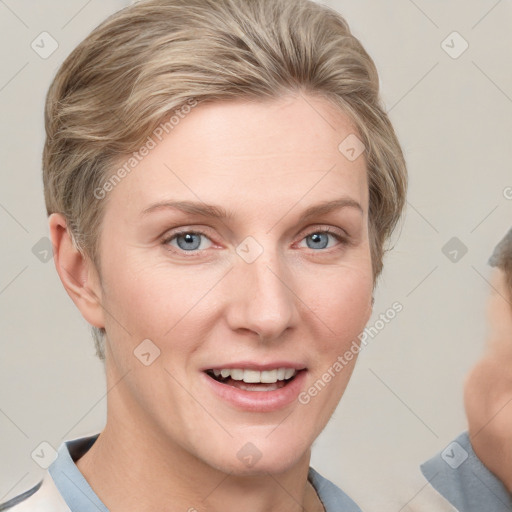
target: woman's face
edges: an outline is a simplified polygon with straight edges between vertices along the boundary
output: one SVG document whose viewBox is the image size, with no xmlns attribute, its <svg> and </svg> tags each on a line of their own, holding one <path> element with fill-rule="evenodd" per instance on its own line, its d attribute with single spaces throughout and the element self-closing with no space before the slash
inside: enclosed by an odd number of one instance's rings
<svg viewBox="0 0 512 512">
<path fill-rule="evenodd" d="M 109 421 L 158 440 L 162 449 L 183 449 L 214 468 L 240 473 L 287 470 L 304 457 L 332 414 L 347 385 L 356 357 L 343 366 L 338 360 L 352 345 L 370 318 L 373 279 L 368 234 L 368 187 L 364 154 L 354 160 L 355 131 L 347 117 L 319 98 L 287 95 L 278 101 L 210 103 L 196 106 L 160 141 L 154 136 L 155 146 L 108 194 L 100 241 L 102 300 L 108 337 L 107 370 L 113 384 L 124 377 L 109 394 Z M 315 212 L 310 209 L 327 204 L 332 206 Z"/>
</svg>

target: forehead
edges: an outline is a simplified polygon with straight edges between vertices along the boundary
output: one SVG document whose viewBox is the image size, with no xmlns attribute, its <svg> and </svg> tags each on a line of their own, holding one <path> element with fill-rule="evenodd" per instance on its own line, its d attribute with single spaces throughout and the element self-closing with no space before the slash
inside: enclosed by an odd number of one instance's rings
<svg viewBox="0 0 512 512">
<path fill-rule="evenodd" d="M 367 208 L 368 193 L 364 153 L 355 159 L 347 158 L 346 147 L 360 143 L 355 127 L 345 114 L 323 99 L 299 95 L 283 97 L 277 100 L 255 101 L 213 102 L 196 106 L 165 134 L 159 137 L 152 135 L 152 147 L 136 166 L 111 193 L 112 207 L 141 212 L 152 202 L 174 199 L 186 199 L 211 203 L 267 208 L 295 204 L 302 198 L 308 204 L 314 200 L 329 200 L 348 194 Z"/>
</svg>

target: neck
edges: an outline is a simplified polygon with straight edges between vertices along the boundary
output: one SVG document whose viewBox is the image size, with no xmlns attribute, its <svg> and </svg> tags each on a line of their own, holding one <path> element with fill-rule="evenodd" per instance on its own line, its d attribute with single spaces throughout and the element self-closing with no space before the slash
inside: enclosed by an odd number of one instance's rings
<svg viewBox="0 0 512 512">
<path fill-rule="evenodd" d="M 310 457 L 310 450 L 290 469 L 280 474 L 268 474 L 242 475 L 228 474 L 213 467 L 185 449 L 153 426 L 148 425 L 143 410 L 138 414 L 133 414 L 138 407 L 121 396 L 121 385 L 110 390 L 107 425 L 89 451 L 77 461 L 76 465 L 97 495 L 111 512 L 146 512 L 164 508 L 167 512 L 181 511 L 198 512 L 207 511 L 239 512 L 241 508 L 257 512 L 298 512 L 305 509 L 311 512 L 324 511 L 314 489 L 307 480 Z"/>
</svg>

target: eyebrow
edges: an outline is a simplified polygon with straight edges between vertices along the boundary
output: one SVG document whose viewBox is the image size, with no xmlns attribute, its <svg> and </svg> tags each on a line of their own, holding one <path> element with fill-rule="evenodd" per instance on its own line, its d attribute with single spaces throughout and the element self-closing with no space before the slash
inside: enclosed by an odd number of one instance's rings
<svg viewBox="0 0 512 512">
<path fill-rule="evenodd" d="M 145 216 L 155 211 L 166 209 L 176 209 L 184 212 L 201 216 L 219 219 L 229 219 L 233 217 L 232 212 L 226 211 L 223 207 L 194 201 L 163 201 L 154 204 L 148 207 L 141 212 L 141 216 Z M 353 208 L 364 214 L 363 208 L 357 201 L 349 197 L 344 197 L 337 199 L 310 206 L 300 215 L 299 222 L 303 222 L 314 216 L 324 215 L 332 211 L 344 208 Z"/>
</svg>

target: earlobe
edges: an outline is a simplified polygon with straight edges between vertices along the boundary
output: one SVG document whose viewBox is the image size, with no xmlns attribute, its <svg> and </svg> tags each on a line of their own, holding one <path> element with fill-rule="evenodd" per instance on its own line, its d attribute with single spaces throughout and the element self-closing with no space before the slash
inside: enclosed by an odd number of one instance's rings
<svg viewBox="0 0 512 512">
<path fill-rule="evenodd" d="M 54 252 L 54 261 L 57 272 L 64 287 L 72 300 L 88 323 L 97 327 L 104 327 L 104 316 L 101 301 L 101 288 L 98 273 L 92 261 L 75 247 L 64 216 L 58 213 L 52 213 L 49 218 L 49 229 Z"/>
<path fill-rule="evenodd" d="M 375 299 L 373 294 L 372 294 L 370 303 L 369 303 L 367 311 L 366 321 L 365 325 L 369 322 L 371 317 L 373 313 Z"/>
</svg>

